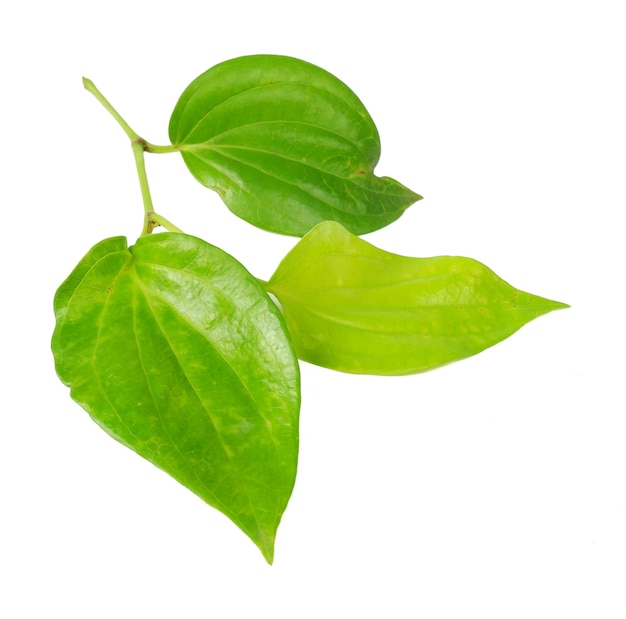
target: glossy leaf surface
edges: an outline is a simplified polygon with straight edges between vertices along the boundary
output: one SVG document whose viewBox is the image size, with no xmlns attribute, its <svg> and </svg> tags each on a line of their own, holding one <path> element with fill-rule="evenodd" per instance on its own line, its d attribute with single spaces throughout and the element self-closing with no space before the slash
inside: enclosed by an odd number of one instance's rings
<svg viewBox="0 0 626 619">
<path fill-rule="evenodd" d="M 412 258 L 396 255 L 379 249 L 351 234 L 337 223 L 327 222 L 316 227 L 300 241 L 281 263 L 266 287 L 280 302 L 299 357 L 315 364 L 351 373 L 394 375 L 420 372 L 473 355 L 501 341 L 535 318 L 567 305 L 516 290 L 481 263 L 469 258 L 457 257 Z"/>
<path fill-rule="evenodd" d="M 218 192 L 231 210 L 240 217 L 261 228 L 284 234 L 301 236 L 318 223 L 325 220 L 337 221 L 356 234 L 374 231 L 396 220 L 419 196 L 393 179 L 375 176 L 373 172 L 380 155 L 380 141 L 376 127 L 360 100 L 346 85 L 326 71 L 306 62 L 285 56 L 257 55 L 233 59 L 215 66 L 195 79 L 180 97 L 170 120 L 169 133 L 172 144 L 180 148 L 186 165 L 201 183 Z"/>
<path fill-rule="evenodd" d="M 140 238 L 130 250 L 122 237 L 103 240 L 88 253 L 57 292 L 54 305 L 57 323 L 52 344 L 58 375 L 71 389 L 71 394 L 109 434 L 162 469 L 233 520 L 256 543 L 268 561 L 272 562 L 275 533 L 295 481 L 298 448 L 299 376 L 297 361 L 281 315 L 257 281 L 233 258 L 202 240 L 182 234 L 165 233 Z"/>
</svg>

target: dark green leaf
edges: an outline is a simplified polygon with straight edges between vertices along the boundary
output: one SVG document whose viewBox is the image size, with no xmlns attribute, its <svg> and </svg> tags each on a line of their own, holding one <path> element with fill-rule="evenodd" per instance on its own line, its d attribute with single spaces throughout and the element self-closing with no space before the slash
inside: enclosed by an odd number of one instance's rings
<svg viewBox="0 0 626 619">
<path fill-rule="evenodd" d="M 71 394 L 109 434 L 156 465 L 232 519 L 256 543 L 268 561 L 272 562 L 275 533 L 295 481 L 298 448 L 299 370 L 280 312 L 254 278 L 228 254 L 194 237 L 167 233 L 140 238 L 129 250 L 123 237 L 104 240 L 89 252 L 58 291 L 55 298 L 56 328 L 52 343 L 58 375 L 71 389 Z"/>
<path fill-rule="evenodd" d="M 566 305 L 516 290 L 481 263 L 469 258 L 457 257 L 411 258 L 388 253 L 354 236 L 337 223 L 327 222 L 316 227 L 300 241 L 281 263 L 266 287 L 280 302 L 299 358 L 316 364 L 345 372 L 389 375 L 415 373 L 473 355 L 501 341 L 535 318 Z"/>
<path fill-rule="evenodd" d="M 194 80 L 182 94 L 171 117 L 169 132 L 172 143 L 179 148 L 189 169 L 201 183 L 218 192 L 231 210 L 240 217 L 261 228 L 285 234 L 300 236 L 324 219 L 337 221 L 356 234 L 370 232 L 395 221 L 419 196 L 393 179 L 375 176 L 373 172 L 380 155 L 380 142 L 376 127 L 360 100 L 347 86 L 326 71 L 303 61 L 283 56 L 259 55 L 234 59 L 215 66 Z"/>
</svg>

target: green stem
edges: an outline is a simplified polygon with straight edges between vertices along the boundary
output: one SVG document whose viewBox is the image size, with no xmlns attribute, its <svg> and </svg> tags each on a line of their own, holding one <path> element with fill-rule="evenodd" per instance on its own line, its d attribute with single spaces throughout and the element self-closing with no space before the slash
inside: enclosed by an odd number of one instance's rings
<svg viewBox="0 0 626 619">
<path fill-rule="evenodd" d="M 149 187 L 145 164 L 144 152 L 163 153 L 178 152 L 179 148 L 173 145 L 159 146 L 151 144 L 139 136 L 130 126 L 98 89 L 92 81 L 87 78 L 83 78 L 83 85 L 103 106 L 113 117 L 122 128 L 131 141 L 132 148 L 139 180 L 144 208 L 144 222 L 142 232 L 142 236 L 150 234 L 154 228 L 160 225 L 171 231 L 182 232 L 177 227 L 166 219 L 155 213 Z"/>
<path fill-rule="evenodd" d="M 146 152 L 161 154 L 176 152 L 178 152 L 182 149 L 178 146 L 170 145 L 154 145 L 146 141 L 144 142 Z"/>
<path fill-rule="evenodd" d="M 130 126 L 98 89 L 92 81 L 87 78 L 83 77 L 83 84 L 86 90 L 92 94 L 114 118 L 122 128 L 131 141 L 138 140 L 142 143 L 145 151 L 155 153 L 168 153 L 181 151 L 179 147 L 172 145 L 154 145 L 141 138 Z"/>
<path fill-rule="evenodd" d="M 131 141 L 140 139 L 138 135 L 121 116 L 104 96 L 97 88 L 93 82 L 87 78 L 83 77 L 83 84 L 85 89 L 95 96 L 95 97 L 103 106 L 115 119 L 125 132 Z"/>
<path fill-rule="evenodd" d="M 142 232 L 142 236 L 150 234 L 154 226 L 150 223 L 150 216 L 154 211 L 152 200 L 149 187 L 145 165 L 144 150 L 145 144 L 141 138 L 132 139 L 132 148 L 135 160 L 141 191 L 144 208 L 144 224 Z"/>
</svg>

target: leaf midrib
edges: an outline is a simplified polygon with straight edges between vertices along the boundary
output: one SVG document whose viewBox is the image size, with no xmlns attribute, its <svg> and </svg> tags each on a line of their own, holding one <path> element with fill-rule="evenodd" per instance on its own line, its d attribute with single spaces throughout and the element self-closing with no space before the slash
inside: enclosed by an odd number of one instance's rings
<svg viewBox="0 0 626 619">
<path fill-rule="evenodd" d="M 264 169 L 241 160 L 226 153 L 221 153 L 224 157 L 241 165 L 257 171 L 266 176 L 274 180 L 289 186 L 294 187 L 308 195 L 317 202 L 325 206 L 332 211 L 370 220 L 377 218 L 385 219 L 395 214 L 395 211 L 388 211 L 386 202 L 380 202 L 383 208 L 382 212 L 355 213 L 350 210 L 336 206 L 317 196 L 301 185 L 283 179 L 273 175 Z M 257 196 L 255 195 L 231 176 L 229 169 L 224 170 L 222 166 L 218 166 L 214 162 L 203 157 L 197 153 L 192 151 L 187 153 L 197 158 L 207 165 L 218 171 L 240 189 L 249 195 L 262 205 Z M 378 192 L 374 189 L 357 184 L 353 179 L 346 177 L 342 177 L 333 173 L 321 170 L 324 173 L 345 181 L 351 184 L 360 190 L 375 196 L 383 196 L 391 195 L 397 197 L 403 197 L 402 193 L 394 194 Z M 306 163 L 300 162 L 314 169 L 318 169 Z M 396 208 L 396 211 L 403 210 L 408 207 Z M 375 176 L 372 172 L 370 176 Z M 270 210 L 268 206 L 266 210 Z"/>
<path fill-rule="evenodd" d="M 280 464 L 280 451 L 275 438 L 267 427 L 267 420 L 260 406 L 237 370 L 216 345 L 213 339 L 206 334 L 193 322 L 154 290 L 144 284 L 139 274 L 135 270 L 137 281 L 143 292 L 147 302 L 162 333 L 169 345 L 181 369 L 184 368 L 177 354 L 159 320 L 151 302 L 148 297 L 148 291 L 168 306 L 184 322 L 210 344 L 237 379 L 253 405 L 258 417 L 263 420 L 263 427 L 274 447 L 280 480 L 279 484 L 281 489 L 285 488 L 283 468 Z M 168 271 L 181 272 L 186 275 L 202 282 L 201 278 L 190 272 L 154 263 L 145 263 L 155 268 Z M 183 370 L 183 374 L 201 405 L 206 412 L 214 428 L 216 427 L 211 414 L 202 401 L 193 385 Z M 250 505 L 254 512 L 259 534 L 266 537 L 259 523 L 257 512 L 248 492 L 247 485 L 242 482 Z M 216 434 L 228 459 L 233 462 L 217 429 Z M 249 322 L 258 334 L 265 335 L 254 322 Z M 274 523 L 276 524 L 280 516 L 275 509 Z M 233 466 L 234 470 L 240 475 L 238 468 Z M 215 289 L 214 294 L 219 293 Z"/>
</svg>

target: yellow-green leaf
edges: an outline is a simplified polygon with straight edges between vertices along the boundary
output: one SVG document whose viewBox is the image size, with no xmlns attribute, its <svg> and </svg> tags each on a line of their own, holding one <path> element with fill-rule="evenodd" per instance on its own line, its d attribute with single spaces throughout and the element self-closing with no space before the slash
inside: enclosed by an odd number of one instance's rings
<svg viewBox="0 0 626 619">
<path fill-rule="evenodd" d="M 354 373 L 396 375 L 420 372 L 473 355 L 501 341 L 535 318 L 566 305 L 515 289 L 478 261 L 462 257 L 411 258 L 386 252 L 353 235 L 337 223 L 327 222 L 319 225 L 303 238 L 282 261 L 265 288 L 279 300 L 299 358 L 329 368 Z"/>
</svg>

